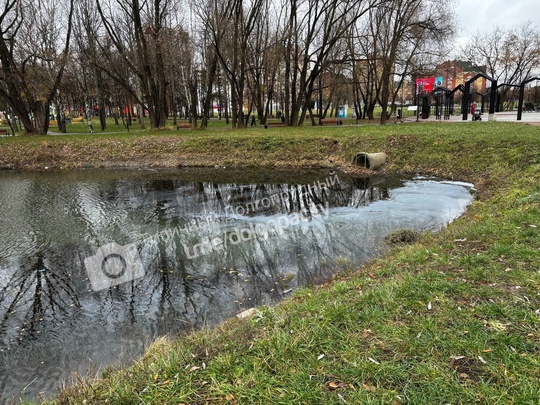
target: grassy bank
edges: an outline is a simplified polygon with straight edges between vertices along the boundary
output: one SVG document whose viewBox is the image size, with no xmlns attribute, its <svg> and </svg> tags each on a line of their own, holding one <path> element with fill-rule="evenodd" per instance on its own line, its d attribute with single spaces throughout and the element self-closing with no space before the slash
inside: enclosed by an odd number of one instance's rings
<svg viewBox="0 0 540 405">
<path fill-rule="evenodd" d="M 107 371 L 101 380 L 87 381 L 62 393 L 53 403 L 122 404 L 156 403 L 215 404 L 380 404 L 498 404 L 537 404 L 540 382 L 540 127 L 499 123 L 458 123 L 362 127 L 249 130 L 242 132 L 186 132 L 125 135 L 104 135 L 0 140 L 0 167 L 31 169 L 139 165 L 181 166 L 198 165 L 286 167 L 339 167 L 349 171 L 348 163 L 355 151 L 385 151 L 389 158 L 385 172 L 429 174 L 476 183 L 479 197 L 463 217 L 438 234 L 428 234 L 413 244 L 395 247 L 388 255 L 354 272 L 337 276 L 333 282 L 316 288 L 296 291 L 293 297 L 272 308 L 262 308 L 251 320 L 232 320 L 219 327 L 202 330 L 180 338 L 164 338 L 157 341 L 143 357 L 130 367 Z"/>
<path fill-rule="evenodd" d="M 140 131 L 128 133 L 86 134 L 62 136 L 22 137 L 0 138 L 0 169 L 31 170 L 43 170 L 100 167 L 125 167 L 138 166 L 161 167 L 197 167 L 201 166 L 256 167 L 347 167 L 354 153 L 360 151 L 385 151 L 389 156 L 389 163 L 384 170 L 400 172 L 427 172 L 454 178 L 482 177 L 483 168 L 513 166 L 519 158 L 526 159 L 533 151 L 522 144 L 529 140 L 533 141 L 539 131 L 538 127 L 523 125 L 499 123 L 460 123 L 456 124 L 416 124 L 356 127 L 352 126 L 337 126 L 264 129 L 260 127 L 241 131 L 221 130 Z M 508 155 L 495 153 L 497 148 L 514 151 Z M 485 174 L 490 175 L 493 171 L 487 170 Z"/>
</svg>

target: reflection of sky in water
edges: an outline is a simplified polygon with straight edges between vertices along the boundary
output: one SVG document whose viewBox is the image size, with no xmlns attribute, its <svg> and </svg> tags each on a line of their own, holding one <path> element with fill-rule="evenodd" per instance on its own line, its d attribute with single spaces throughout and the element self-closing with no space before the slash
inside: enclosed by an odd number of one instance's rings
<svg viewBox="0 0 540 405">
<path fill-rule="evenodd" d="M 331 277 L 344 259 L 357 265 L 376 256 L 383 247 L 381 240 L 396 229 L 438 230 L 461 214 L 471 200 L 470 185 L 425 180 L 391 181 L 376 180 L 354 181 L 343 178 L 324 189 L 284 183 L 225 184 L 181 180 L 181 172 L 158 173 L 154 176 L 127 176 L 126 172 L 94 171 L 41 174 L 0 173 L 0 393 L 0 400 L 19 395 L 19 391 L 31 382 L 25 393 L 31 398 L 40 392 L 50 393 L 59 381 L 70 377 L 75 370 L 83 374 L 112 362 L 129 360 L 138 355 L 157 336 L 217 323 L 249 307 L 276 302 L 297 286 L 309 285 Z M 109 290 L 92 292 L 83 262 L 102 245 L 110 242 L 136 244 L 146 272 L 144 277 Z M 228 243 L 194 257 L 187 254 L 195 246 L 214 237 Z M 234 209 L 277 195 L 284 197 L 249 212 Z M 243 231 L 244 241 L 230 235 Z"/>
</svg>

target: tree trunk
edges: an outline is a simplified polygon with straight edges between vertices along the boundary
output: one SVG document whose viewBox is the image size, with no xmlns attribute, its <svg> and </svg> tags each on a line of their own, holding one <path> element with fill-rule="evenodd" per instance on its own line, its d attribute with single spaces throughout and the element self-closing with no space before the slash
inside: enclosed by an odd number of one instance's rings
<svg viewBox="0 0 540 405">
<path fill-rule="evenodd" d="M 217 68 L 217 57 L 214 52 L 211 58 L 210 65 L 208 68 L 206 75 L 206 92 L 204 101 L 203 106 L 203 115 L 201 125 L 201 129 L 205 129 L 208 127 L 208 123 L 211 107 L 212 109 L 212 98 L 214 82 L 215 75 Z"/>
<path fill-rule="evenodd" d="M 58 124 L 59 130 L 59 132 L 64 133 L 68 132 L 67 131 L 66 123 L 62 106 L 60 102 L 57 102 L 56 107 L 56 119 Z"/>
<path fill-rule="evenodd" d="M 192 79 L 189 84 L 190 96 L 191 100 L 190 105 L 190 121 L 193 127 L 193 128 L 197 128 L 198 124 L 198 115 L 197 106 L 199 101 L 198 98 L 198 94 L 197 90 L 198 86 L 196 79 Z"/>
<path fill-rule="evenodd" d="M 46 103 L 45 105 L 41 102 L 36 102 L 36 107 L 32 110 L 34 110 L 34 127 L 36 131 L 34 134 L 44 135 L 48 133 L 50 117 L 49 115 L 50 105 Z"/>
</svg>

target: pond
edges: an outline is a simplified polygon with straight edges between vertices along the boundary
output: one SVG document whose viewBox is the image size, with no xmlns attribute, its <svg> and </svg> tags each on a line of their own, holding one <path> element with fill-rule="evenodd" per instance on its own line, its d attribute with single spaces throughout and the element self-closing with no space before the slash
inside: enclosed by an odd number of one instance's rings
<svg viewBox="0 0 540 405">
<path fill-rule="evenodd" d="M 295 173 L 234 171 L 215 168 L 203 170 L 100 170 L 28 173 L 0 172 L 0 403 L 23 395 L 30 399 L 53 395 L 60 383 L 78 373 L 84 376 L 100 370 L 109 364 L 132 361 L 157 337 L 216 324 L 251 307 L 274 304 L 298 288 L 324 282 L 340 271 L 355 268 L 379 255 L 387 248 L 383 238 L 395 230 L 437 231 L 462 214 L 472 199 L 473 185 L 424 178 L 404 179 L 378 177 L 356 178 L 327 171 Z"/>
</svg>

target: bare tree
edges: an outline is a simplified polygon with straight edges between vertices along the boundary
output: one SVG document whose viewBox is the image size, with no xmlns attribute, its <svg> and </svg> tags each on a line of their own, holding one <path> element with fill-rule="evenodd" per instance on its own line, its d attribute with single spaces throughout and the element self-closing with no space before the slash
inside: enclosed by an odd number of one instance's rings
<svg viewBox="0 0 540 405">
<path fill-rule="evenodd" d="M 0 76 L 0 93 L 30 133 L 42 133 L 47 131 L 50 104 L 55 102 L 59 119 L 63 116 L 63 106 L 68 100 L 73 104 L 86 104 L 91 112 L 97 105 L 102 131 L 106 125 L 106 107 L 137 102 L 142 126 L 147 112 L 152 128 L 164 127 L 171 110 L 175 116 L 182 108 L 196 126 L 206 127 L 215 100 L 231 112 L 232 127 L 246 126 L 245 111 L 254 111 L 261 123 L 265 123 L 276 100 L 288 126 L 302 125 L 317 93 L 326 97 L 325 111 L 334 111 L 337 104 L 347 103 L 352 92 L 346 88 L 352 75 L 356 106 L 365 105 L 364 113 L 372 117 L 377 102 L 383 107 L 381 123 L 386 120 L 388 104 L 393 107 L 397 92 L 405 76 L 411 72 L 421 56 L 439 54 L 437 47 L 452 33 L 447 4 L 430 0 L 254 0 L 192 0 L 188 9 L 179 7 L 179 0 L 82 0 L 77 3 L 76 40 L 76 58 L 69 66 L 69 82 L 78 86 L 62 86 L 61 80 L 66 64 L 74 0 L 39 1 L 11 0 L 4 4 L 0 53 L 3 70 Z M 59 20 L 58 7 L 70 1 L 69 24 L 52 24 Z M 61 43 L 65 52 L 58 52 Z"/>
<path fill-rule="evenodd" d="M 392 0 L 375 9 L 371 9 L 365 21 L 361 21 L 359 27 L 355 27 L 354 36 L 355 40 L 351 46 L 352 50 L 361 49 L 361 54 L 353 58 L 360 62 L 360 66 L 356 68 L 356 81 L 364 84 L 358 92 L 362 94 L 366 105 L 366 112 L 369 118 L 373 119 L 373 111 L 377 102 L 382 107 L 381 124 L 385 124 L 388 117 L 388 104 L 394 101 L 398 90 L 405 76 L 411 73 L 415 60 L 427 54 L 436 55 L 440 54 L 446 39 L 451 37 L 453 30 L 453 21 L 450 9 L 444 2 L 436 2 L 432 0 Z M 398 86 L 394 86 L 394 77 L 398 77 Z"/>
<path fill-rule="evenodd" d="M 3 7 L 0 11 L 0 60 L 2 69 L 0 75 L 0 95 L 20 119 L 26 134 L 46 134 L 49 128 L 50 110 L 51 104 L 56 97 L 68 58 L 72 27 L 73 5 L 75 1 L 49 0 L 9 0 L 2 3 Z"/>
<path fill-rule="evenodd" d="M 204 4 L 199 9 L 199 14 L 203 24 L 208 28 L 214 48 L 222 69 L 230 84 L 232 116 L 232 127 L 244 128 L 244 97 L 247 81 L 250 53 L 249 42 L 258 22 L 264 17 L 263 13 L 265 0 L 254 0 L 246 5 L 242 0 L 211 0 L 208 4 Z"/>
<path fill-rule="evenodd" d="M 290 0 L 288 7 L 288 20 L 285 30 L 285 62 L 284 66 L 285 104 L 285 114 L 288 125 L 293 126 L 302 125 L 311 98 L 317 84 L 318 78 L 331 63 L 341 63 L 347 58 L 342 55 L 342 60 L 332 60 L 333 50 L 345 41 L 350 31 L 350 27 L 369 10 L 374 7 L 383 4 L 387 0 L 370 0 L 366 1 L 356 0 L 339 1 L 333 0 L 318 1 L 314 0 Z"/>
<path fill-rule="evenodd" d="M 163 44 L 165 76 L 167 83 L 167 92 L 174 123 L 176 126 L 178 112 L 185 117 L 189 116 L 191 124 L 196 128 L 199 114 L 201 70 L 204 66 L 203 62 L 198 58 L 200 45 L 196 27 L 193 20 L 187 24 L 183 22 L 184 14 L 172 7 L 167 28 L 164 29 L 164 39 Z"/>
<path fill-rule="evenodd" d="M 540 30 L 531 22 L 529 21 L 512 28 L 495 27 L 491 32 L 477 34 L 462 50 L 463 57 L 479 66 L 485 66 L 488 75 L 497 79 L 498 84 L 518 85 L 525 80 L 535 75 L 540 68 Z M 509 108 L 513 106 L 515 99 L 512 87 L 506 86 L 500 89 L 502 99 L 505 107 Z"/>
<path fill-rule="evenodd" d="M 146 109 L 148 111 L 151 128 L 165 127 L 167 111 L 166 91 L 167 83 L 165 75 L 164 48 L 166 40 L 166 25 L 168 13 L 172 10 L 171 5 L 173 0 L 156 0 L 151 2 L 142 0 L 110 0 L 105 2 L 97 0 L 96 5 L 106 31 L 118 55 L 128 69 L 129 74 L 133 75 L 136 79 L 135 83 L 127 77 L 125 72 L 121 75 L 109 68 L 107 73 L 118 82 L 123 84 L 130 93 L 142 105 L 141 120 Z M 116 53 L 104 52 L 112 63 Z"/>
<path fill-rule="evenodd" d="M 249 89 L 252 105 L 260 122 L 264 125 L 270 112 L 271 103 L 274 97 L 275 87 L 280 65 L 283 59 L 283 53 L 282 38 L 280 35 L 283 31 L 279 29 L 279 24 L 283 21 L 281 17 L 283 10 L 274 3 L 266 0 L 261 4 L 264 8 L 261 18 L 255 22 L 255 26 L 248 44 L 250 57 L 248 60 L 248 80 L 247 85 Z"/>
<path fill-rule="evenodd" d="M 192 30 L 190 37 L 191 49 L 191 74 L 187 79 L 190 84 L 192 103 L 194 109 L 192 114 L 196 120 L 198 112 L 197 107 L 200 104 L 200 116 L 201 118 L 200 129 L 204 129 L 208 127 L 209 118 L 213 110 L 213 105 L 215 93 L 214 89 L 218 81 L 218 68 L 219 60 L 214 41 L 214 30 L 212 25 L 202 23 L 198 30 Z M 200 4 L 196 10 L 201 21 L 208 21 L 208 14 L 204 5 L 201 9 Z"/>
<path fill-rule="evenodd" d="M 76 22 L 74 26 L 78 55 L 79 55 L 78 62 L 83 73 L 80 79 L 83 100 L 92 105 L 91 114 L 94 113 L 94 105 L 98 105 L 98 110 L 100 125 L 102 131 L 106 130 L 105 81 L 105 76 L 101 67 L 104 61 L 99 42 L 104 40 L 101 35 L 102 27 L 101 20 L 92 0 L 82 0 L 77 3 L 76 12 Z"/>
</svg>

